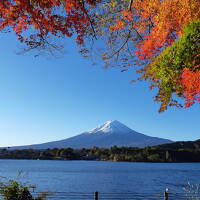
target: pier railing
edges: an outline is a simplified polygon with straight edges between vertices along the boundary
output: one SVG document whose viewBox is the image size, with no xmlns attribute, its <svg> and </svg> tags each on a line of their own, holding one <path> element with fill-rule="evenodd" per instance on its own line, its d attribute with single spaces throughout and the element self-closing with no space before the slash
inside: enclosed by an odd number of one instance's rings
<svg viewBox="0 0 200 200">
<path fill-rule="evenodd" d="M 96 192 L 92 193 L 70 192 L 57 192 L 49 194 L 47 200 L 200 200 L 200 195 L 198 194 L 190 194 L 180 193 L 176 193 L 166 192 L 166 191 L 162 193 L 154 193 L 156 194 L 150 193 L 112 193 Z"/>
</svg>

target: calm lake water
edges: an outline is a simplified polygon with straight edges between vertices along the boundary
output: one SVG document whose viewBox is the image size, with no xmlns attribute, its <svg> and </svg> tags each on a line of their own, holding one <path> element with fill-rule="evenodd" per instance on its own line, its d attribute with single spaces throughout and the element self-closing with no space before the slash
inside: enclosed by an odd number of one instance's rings
<svg viewBox="0 0 200 200">
<path fill-rule="evenodd" d="M 56 191 L 63 192 L 81 192 L 92 193 L 96 191 L 108 193 L 116 192 L 129 193 L 137 192 L 138 193 L 158 193 L 163 192 L 167 187 L 173 192 L 183 192 L 182 188 L 188 182 L 195 184 L 200 184 L 200 163 L 140 163 L 118 162 L 87 161 L 53 161 L 31 160 L 0 160 L 0 176 L 6 177 L 12 179 L 17 179 L 23 182 L 37 185 L 39 191 L 47 190 L 52 192 Z M 18 172 L 23 172 L 19 177 Z"/>
</svg>

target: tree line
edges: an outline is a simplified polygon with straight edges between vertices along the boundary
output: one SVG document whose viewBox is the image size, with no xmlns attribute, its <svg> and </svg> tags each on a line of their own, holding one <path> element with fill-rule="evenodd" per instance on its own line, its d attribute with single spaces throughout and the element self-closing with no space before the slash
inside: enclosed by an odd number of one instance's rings
<svg viewBox="0 0 200 200">
<path fill-rule="evenodd" d="M 12 150 L 4 148 L 5 149 L 0 149 L 0 159 L 23 159 L 56 160 L 88 160 L 111 161 L 117 161 L 140 162 L 200 162 L 200 140 L 193 142 L 179 142 L 161 145 L 149 147 L 142 148 L 132 147 L 120 147 L 114 146 L 110 148 L 101 148 L 97 147 L 89 148 L 74 149 L 70 148 L 57 148 L 40 150 L 32 149 Z"/>
</svg>

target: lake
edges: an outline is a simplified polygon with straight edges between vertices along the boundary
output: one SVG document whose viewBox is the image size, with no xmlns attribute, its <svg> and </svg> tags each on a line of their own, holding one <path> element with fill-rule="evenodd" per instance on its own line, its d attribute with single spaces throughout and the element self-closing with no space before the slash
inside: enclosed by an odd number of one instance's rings
<svg viewBox="0 0 200 200">
<path fill-rule="evenodd" d="M 0 176 L 6 177 L 10 179 L 16 179 L 20 181 L 36 185 L 38 191 L 65 192 L 91 193 L 98 191 L 101 193 L 144 193 L 148 194 L 161 193 L 168 187 L 171 193 L 179 193 L 183 192 L 183 187 L 189 182 L 195 184 L 200 184 L 200 163 L 142 163 L 120 162 L 87 161 L 57 161 L 35 160 L 0 160 Z"/>
</svg>

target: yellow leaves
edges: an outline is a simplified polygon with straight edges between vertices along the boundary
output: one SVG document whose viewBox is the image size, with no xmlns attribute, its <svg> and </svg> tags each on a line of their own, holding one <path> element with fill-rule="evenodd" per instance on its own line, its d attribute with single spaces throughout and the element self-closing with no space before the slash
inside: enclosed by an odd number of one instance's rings
<svg viewBox="0 0 200 200">
<path fill-rule="evenodd" d="M 111 9 L 114 9 L 115 8 L 117 4 L 116 0 L 111 0 L 109 5 Z"/>
</svg>

